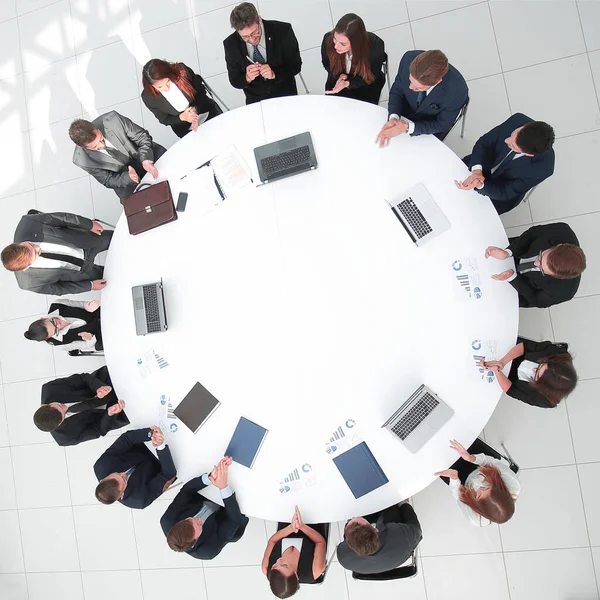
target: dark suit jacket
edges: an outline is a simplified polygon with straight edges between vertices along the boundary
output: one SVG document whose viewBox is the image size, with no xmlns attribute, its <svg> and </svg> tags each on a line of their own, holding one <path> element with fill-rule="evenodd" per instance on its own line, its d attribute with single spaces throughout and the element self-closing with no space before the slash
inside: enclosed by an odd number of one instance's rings
<svg viewBox="0 0 600 600">
<path fill-rule="evenodd" d="M 85 308 L 72 307 L 64 304 L 60 301 L 51 304 L 49 308 L 48 314 L 52 314 L 56 309 L 61 317 L 68 318 L 80 319 L 84 321 L 84 325 L 80 327 L 75 327 L 71 326 L 68 332 L 63 335 L 62 342 L 50 336 L 45 340 L 49 345 L 58 346 L 69 344 L 76 341 L 81 341 L 80 333 L 86 332 L 91 334 L 96 337 L 95 350 L 103 350 L 103 346 L 101 330 L 101 307 L 92 312 L 88 312 Z"/>
<path fill-rule="evenodd" d="M 65 378 L 60 378 L 47 383 L 42 386 L 41 397 L 41 404 L 48 404 L 56 402 L 68 405 L 77 405 L 69 407 L 78 411 L 65 419 L 61 425 L 51 432 L 52 436 L 60 446 L 69 446 L 77 444 L 104 436 L 110 431 L 128 425 L 129 421 L 123 411 L 113 416 L 108 415 L 107 408 L 116 403 L 118 399 L 114 391 L 100 399 L 95 397 L 96 391 L 104 385 L 112 386 L 107 367 L 103 367 L 92 373 L 75 374 Z M 99 408 L 105 404 L 106 408 Z"/>
<path fill-rule="evenodd" d="M 238 541 L 244 533 L 248 520 L 240 511 L 235 494 L 224 500 L 224 508 L 211 515 L 203 524 L 202 533 L 193 548 L 186 552 L 197 559 L 210 560 L 217 556 L 222 550 L 226 544 Z M 195 516 L 201 509 L 206 500 L 196 492 L 206 487 L 201 477 L 196 477 L 185 484 L 179 492 L 162 517 L 160 522 L 163 531 L 166 537 L 174 524 L 187 518 Z"/>
<path fill-rule="evenodd" d="M 415 123 L 414 135 L 441 133 L 449 131 L 455 123 L 461 109 L 468 99 L 468 87 L 463 77 L 456 68 L 449 64 L 449 70 L 442 80 L 425 98 L 417 108 L 417 92 L 410 89 L 409 69 L 412 62 L 423 50 L 407 51 L 401 60 L 396 78 L 390 92 L 388 107 L 388 113 L 406 117 Z"/>
<path fill-rule="evenodd" d="M 143 509 L 149 505 L 162 494 L 165 483 L 176 476 L 176 470 L 168 446 L 157 452 L 158 460 L 144 443 L 150 440 L 151 432 L 149 428 L 128 431 L 123 434 L 103 453 L 94 466 L 94 471 L 99 481 L 113 473 L 119 473 L 127 471 L 130 467 L 135 467 L 135 471 L 130 475 L 121 503 L 131 508 Z"/>
<path fill-rule="evenodd" d="M 570 279 L 560 279 L 537 272 L 522 273 L 510 282 L 519 294 L 519 307 L 547 307 L 567 301 L 574 297 L 578 289 L 581 277 Z M 542 251 L 563 243 L 567 243 L 579 246 L 578 240 L 572 229 L 565 223 L 558 223 L 533 226 L 518 237 L 509 239 L 509 248 L 512 252 L 516 263 L 522 258 L 527 258 L 538 255 Z"/>
<path fill-rule="evenodd" d="M 553 148 L 542 154 L 531 156 L 523 156 L 513 160 L 505 160 L 492 175 L 490 170 L 500 162 L 510 150 L 505 141 L 516 129 L 534 120 L 521 113 L 516 113 L 507 120 L 482 136 L 476 143 L 470 156 L 464 159 L 470 169 L 474 165 L 482 165 L 483 174 L 486 179 L 482 189 L 474 189 L 479 193 L 487 196 L 499 205 L 501 213 L 511 209 L 521 202 L 527 191 L 552 175 L 554 170 L 555 156 Z"/>
<path fill-rule="evenodd" d="M 300 72 L 302 63 L 297 39 L 290 24 L 283 22 L 271 20 L 262 20 L 265 33 L 267 57 L 267 62 L 275 74 L 275 79 L 267 80 L 260 76 L 250 83 L 246 81 L 246 69 L 249 64 L 246 43 L 236 31 L 223 41 L 230 84 L 234 87 L 245 91 L 247 104 L 266 99 L 297 94 L 295 76 Z"/>
<path fill-rule="evenodd" d="M 92 223 L 90 219 L 70 213 L 61 213 L 57 212 L 26 215 L 22 217 L 15 231 L 14 243 L 29 241 L 37 244 L 44 242 L 66 245 L 83 250 L 87 262 L 80 271 L 60 268 L 54 269 L 46 269 L 31 267 L 24 271 L 14 272 L 20 288 L 43 294 L 59 295 L 91 291 L 91 281 L 102 276 L 102 269 L 93 265 L 93 260 L 98 253 L 108 248 L 113 232 L 104 230 L 100 236 L 91 233 Z"/>
</svg>

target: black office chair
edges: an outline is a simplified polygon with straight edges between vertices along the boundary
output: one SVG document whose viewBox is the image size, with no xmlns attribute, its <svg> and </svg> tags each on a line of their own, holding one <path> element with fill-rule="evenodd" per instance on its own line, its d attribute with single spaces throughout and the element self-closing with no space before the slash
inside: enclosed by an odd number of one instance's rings
<svg viewBox="0 0 600 600">
<path fill-rule="evenodd" d="M 201 77 L 202 82 L 209 96 L 218 104 L 220 103 L 225 109 L 227 111 L 231 110 L 224 102 L 216 93 L 212 88 L 206 81 L 205 79 Z"/>
<path fill-rule="evenodd" d="M 386 581 L 412 578 L 417 575 L 417 561 L 416 559 L 417 551 L 415 548 L 411 555 L 411 561 L 409 564 L 394 568 L 394 569 L 379 573 L 367 574 L 358 573 L 353 571 L 352 574 L 353 579 L 367 581 Z"/>
<path fill-rule="evenodd" d="M 391 90 L 391 85 L 389 73 L 388 55 L 385 52 L 385 57 L 384 61 L 382 65 L 383 72 L 385 76 L 387 84 L 388 90 L 388 97 Z"/>
<path fill-rule="evenodd" d="M 83 350 L 75 349 L 68 351 L 69 356 L 73 357 L 90 356 L 104 356 L 104 350 Z"/>
</svg>

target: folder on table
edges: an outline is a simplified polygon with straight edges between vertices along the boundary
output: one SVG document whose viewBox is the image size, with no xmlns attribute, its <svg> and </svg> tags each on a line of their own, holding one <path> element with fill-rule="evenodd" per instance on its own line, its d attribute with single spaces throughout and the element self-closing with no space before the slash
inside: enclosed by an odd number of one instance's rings
<svg viewBox="0 0 600 600">
<path fill-rule="evenodd" d="M 206 388 L 197 382 L 180 403 L 173 411 L 176 417 L 180 419 L 192 432 L 196 433 L 201 427 L 221 404 Z"/>
<path fill-rule="evenodd" d="M 268 432 L 269 431 L 244 417 L 241 417 L 225 453 L 225 456 L 230 456 L 234 461 L 247 467 L 252 469 L 254 462 Z"/>
<path fill-rule="evenodd" d="M 363 442 L 332 459 L 356 499 L 361 497 L 387 483 L 388 479 L 365 442 Z"/>
</svg>

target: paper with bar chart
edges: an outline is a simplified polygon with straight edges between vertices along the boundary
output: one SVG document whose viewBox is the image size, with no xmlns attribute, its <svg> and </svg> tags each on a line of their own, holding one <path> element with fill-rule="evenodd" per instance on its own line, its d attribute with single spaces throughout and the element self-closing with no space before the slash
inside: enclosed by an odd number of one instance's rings
<svg viewBox="0 0 600 600">
<path fill-rule="evenodd" d="M 363 441 L 363 439 L 357 427 L 354 419 L 348 418 L 334 430 L 325 444 L 325 452 L 332 458 L 355 446 Z"/>
<path fill-rule="evenodd" d="M 497 340 L 489 339 L 476 339 L 471 341 L 469 352 L 469 365 L 467 371 L 470 374 L 471 378 L 488 383 L 494 383 L 497 379 L 494 371 L 487 369 L 482 365 L 483 361 L 491 361 L 498 360 L 498 344 Z"/>
<path fill-rule="evenodd" d="M 307 463 L 303 463 L 302 465 L 294 469 L 281 478 L 278 482 L 279 490 L 281 494 L 285 494 L 297 492 L 309 487 L 316 485 L 317 481 L 316 475 L 314 473 L 311 464 Z"/>
<path fill-rule="evenodd" d="M 483 296 L 480 273 L 478 265 L 478 259 L 473 256 L 468 256 L 455 260 L 451 263 L 451 267 L 455 282 L 454 290 L 456 299 L 461 301 L 474 300 L 480 300 Z"/>
<path fill-rule="evenodd" d="M 163 394 L 160 397 L 158 407 L 158 425 L 163 433 L 163 434 L 176 433 L 179 427 L 177 417 L 175 416 L 173 407 L 169 397 Z"/>
</svg>

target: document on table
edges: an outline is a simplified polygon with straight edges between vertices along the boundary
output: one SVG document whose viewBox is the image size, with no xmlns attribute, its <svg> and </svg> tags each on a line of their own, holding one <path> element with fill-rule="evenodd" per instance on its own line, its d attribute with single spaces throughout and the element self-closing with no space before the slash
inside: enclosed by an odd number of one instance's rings
<svg viewBox="0 0 600 600">
<path fill-rule="evenodd" d="M 487 369 L 483 366 L 482 361 L 494 361 L 499 359 L 498 348 L 498 344 L 497 340 L 491 339 L 476 339 L 471 341 L 469 353 L 469 368 L 467 371 L 472 379 L 484 381 L 487 383 L 493 383 L 496 379 L 496 375 L 493 370 Z"/>
<path fill-rule="evenodd" d="M 232 145 L 212 159 L 210 164 L 226 198 L 230 197 L 242 190 L 253 185 L 250 171 L 247 165 L 236 148 Z"/>
<path fill-rule="evenodd" d="M 210 165 L 198 169 L 190 172 L 181 183 L 181 189 L 189 194 L 187 206 L 187 213 L 192 212 L 196 215 L 201 216 L 213 210 L 221 204 L 222 200 L 214 184 L 213 175 Z"/>
</svg>

